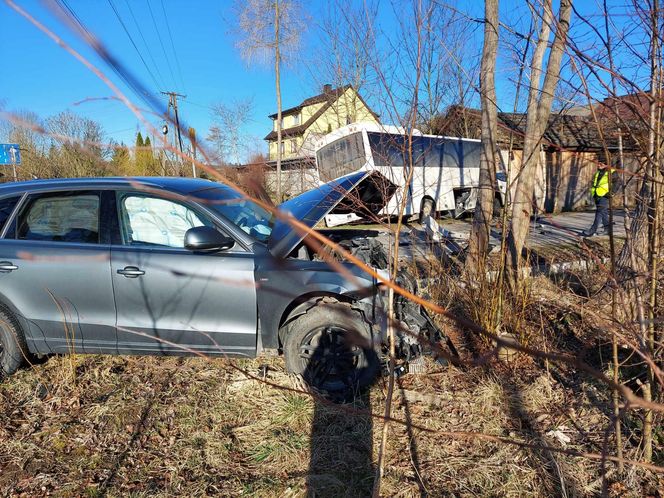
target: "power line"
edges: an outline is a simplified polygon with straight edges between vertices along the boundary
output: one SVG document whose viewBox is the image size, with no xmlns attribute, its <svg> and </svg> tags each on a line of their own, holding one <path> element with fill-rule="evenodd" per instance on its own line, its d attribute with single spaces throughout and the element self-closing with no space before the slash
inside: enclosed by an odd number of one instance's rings
<svg viewBox="0 0 664 498">
<path fill-rule="evenodd" d="M 120 64 L 106 49 L 102 47 L 99 41 L 92 35 L 72 8 L 68 5 L 66 0 L 56 0 L 59 7 L 67 18 L 68 16 L 77 25 L 77 29 L 89 45 L 93 47 L 100 57 L 107 63 L 120 79 L 140 97 L 151 108 L 155 105 L 155 101 L 149 98 L 149 94 L 145 91 L 137 80 L 127 75 Z"/>
<path fill-rule="evenodd" d="M 168 17 L 166 13 L 163 0 L 160 0 L 161 6 L 170 40 L 171 46 L 175 60 L 178 73 L 183 89 L 186 91 L 182 75 L 181 68 L 175 47 L 173 39 L 169 21 L 168 22 Z"/>
<path fill-rule="evenodd" d="M 206 105 L 188 100 L 187 99 L 187 104 L 192 105 L 203 108 L 211 110 L 215 110 L 213 109 L 215 108 L 209 105 Z"/>
<path fill-rule="evenodd" d="M 173 84 L 177 85 L 173 70 L 168 56 L 165 49 L 155 18 L 150 4 L 149 0 L 146 0 L 148 7 L 153 23 L 156 32 L 163 52 L 165 58 L 171 75 Z"/>
<path fill-rule="evenodd" d="M 133 130 L 135 129 L 133 126 L 131 127 L 119 130 L 117 130 L 106 132 L 107 135 L 113 135 L 115 134 Z"/>
<path fill-rule="evenodd" d="M 120 15 L 112 1 L 114 0 L 107 0 L 124 30 L 135 50 L 143 64 L 146 69 L 151 77 L 157 89 L 160 86 L 156 79 L 139 50 Z"/>
<path fill-rule="evenodd" d="M 60 7 L 63 12 L 68 13 L 71 18 L 75 21 L 81 31 L 86 35 L 88 39 L 93 40 L 95 39 L 92 35 L 83 24 L 77 14 L 71 8 L 67 3 L 66 0 L 57 0 Z"/>
<path fill-rule="evenodd" d="M 125 2 L 129 11 L 135 26 L 144 44 L 145 48 L 157 74 L 158 78 L 165 87 L 165 81 L 159 69 L 159 66 L 156 62 L 149 45 L 144 37 L 143 32 L 135 16 L 129 0 L 125 0 Z"/>
</svg>

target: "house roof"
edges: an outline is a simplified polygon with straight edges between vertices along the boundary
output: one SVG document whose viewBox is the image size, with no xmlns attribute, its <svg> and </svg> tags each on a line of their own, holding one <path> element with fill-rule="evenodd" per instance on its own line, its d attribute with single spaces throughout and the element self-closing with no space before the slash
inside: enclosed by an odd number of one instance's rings
<svg viewBox="0 0 664 498">
<path fill-rule="evenodd" d="M 304 107 L 316 104 L 323 102 L 325 104 L 319 109 L 305 122 L 297 126 L 282 129 L 282 138 L 286 138 L 303 134 L 319 117 L 333 105 L 335 101 L 345 93 L 349 89 L 353 88 L 352 85 L 345 85 L 306 99 L 300 105 L 282 111 L 282 116 L 290 115 L 300 111 Z M 357 97 L 365 106 L 374 117 L 378 120 L 379 116 L 371 110 L 359 93 L 356 92 Z M 263 139 L 269 141 L 277 139 L 277 132 L 273 130 Z M 271 114 L 269 118 L 276 119 L 277 114 Z"/>
<path fill-rule="evenodd" d="M 282 110 L 282 116 L 293 114 L 299 112 L 304 107 L 320 103 L 333 101 L 340 97 L 347 90 L 353 86 L 350 85 L 346 85 L 330 90 L 304 100 L 298 105 L 284 110 Z M 275 120 L 278 114 L 274 113 L 268 117 Z"/>
<path fill-rule="evenodd" d="M 331 107 L 335 100 L 330 100 L 313 114 L 307 121 L 300 125 L 293 127 L 282 129 L 282 138 L 286 138 L 303 134 L 325 111 Z M 277 132 L 273 130 L 263 139 L 268 141 L 277 139 Z"/>
<path fill-rule="evenodd" d="M 592 117 L 587 116 L 571 115 L 555 113 L 549 116 L 547 126 L 544 133 L 543 140 L 546 144 L 572 149 L 602 149 L 602 140 L 595 122 Z M 499 119 L 506 128 L 515 132 L 520 138 L 525 135 L 527 115 L 522 113 L 499 113 Z"/>
<path fill-rule="evenodd" d="M 615 119 L 616 113 L 621 121 L 629 121 L 640 120 L 647 121 L 649 114 L 650 101 L 651 97 L 644 92 L 640 92 L 619 96 L 611 96 L 603 100 L 597 107 L 597 116 Z"/>
<path fill-rule="evenodd" d="M 543 137 L 544 145 L 567 149 L 586 150 L 603 150 L 602 135 L 593 117 L 589 115 L 555 113 L 550 115 L 547 124 Z M 480 110 L 453 106 L 448 112 L 433 123 L 434 133 L 452 135 L 467 135 L 471 138 L 480 138 L 481 115 Z M 508 143 L 511 137 L 514 146 L 521 147 L 525 133 L 527 116 L 523 113 L 498 113 L 498 143 Z M 614 120 L 602 120 L 603 136 L 609 149 L 617 148 L 618 129 Z M 634 144 L 625 143 L 626 148 Z M 462 125 L 458 122 L 463 119 Z"/>
</svg>

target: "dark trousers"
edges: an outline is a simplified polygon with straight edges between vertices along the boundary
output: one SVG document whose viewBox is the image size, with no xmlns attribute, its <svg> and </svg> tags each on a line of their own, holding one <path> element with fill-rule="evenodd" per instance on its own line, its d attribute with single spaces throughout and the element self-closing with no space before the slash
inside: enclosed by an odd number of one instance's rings
<svg viewBox="0 0 664 498">
<path fill-rule="evenodd" d="M 609 225 L 609 215 L 608 211 L 609 205 L 609 199 L 605 196 L 603 197 L 595 197 L 596 210 L 595 215 L 594 221 L 592 225 L 588 231 L 592 234 L 596 232 L 599 227 L 601 223 L 605 231 L 608 231 Z"/>
</svg>

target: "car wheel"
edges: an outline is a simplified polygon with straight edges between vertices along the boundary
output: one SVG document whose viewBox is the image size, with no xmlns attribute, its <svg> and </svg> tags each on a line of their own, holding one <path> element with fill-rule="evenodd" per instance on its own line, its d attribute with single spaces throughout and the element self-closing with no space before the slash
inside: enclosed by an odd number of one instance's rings
<svg viewBox="0 0 664 498">
<path fill-rule="evenodd" d="M 361 313 L 342 303 L 320 302 L 314 305 L 304 314 L 295 319 L 288 327 L 284 342 L 284 350 L 286 365 L 289 372 L 301 376 L 307 384 L 324 395 L 336 400 L 347 400 L 355 394 L 371 385 L 380 368 L 379 359 L 370 328 Z"/>
<path fill-rule="evenodd" d="M 420 211 L 419 222 L 422 223 L 427 216 L 432 216 L 434 212 L 434 203 L 432 199 L 425 198 L 422 202 L 421 210 Z"/>
<path fill-rule="evenodd" d="M 16 320 L 9 312 L 0 309 L 0 374 L 11 375 L 21 366 L 28 353 L 28 351 L 23 334 L 19 325 Z"/>
</svg>

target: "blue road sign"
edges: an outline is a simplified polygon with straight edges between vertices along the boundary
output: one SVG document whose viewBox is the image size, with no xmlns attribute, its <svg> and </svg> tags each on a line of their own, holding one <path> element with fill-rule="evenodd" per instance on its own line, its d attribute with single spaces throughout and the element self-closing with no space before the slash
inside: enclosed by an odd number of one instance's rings
<svg viewBox="0 0 664 498">
<path fill-rule="evenodd" d="M 0 144 L 0 165 L 16 165 L 21 163 L 20 153 L 20 149 L 18 144 Z"/>
</svg>

